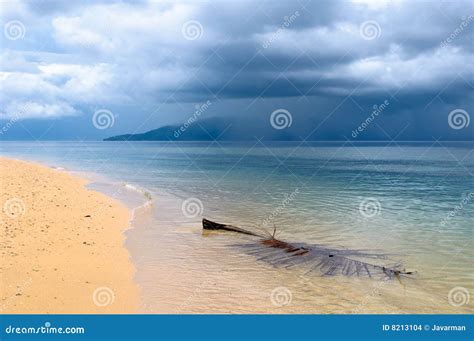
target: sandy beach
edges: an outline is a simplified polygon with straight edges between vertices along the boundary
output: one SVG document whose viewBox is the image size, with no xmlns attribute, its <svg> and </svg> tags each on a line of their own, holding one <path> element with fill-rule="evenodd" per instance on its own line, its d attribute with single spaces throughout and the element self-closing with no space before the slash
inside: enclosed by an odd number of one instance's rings
<svg viewBox="0 0 474 341">
<path fill-rule="evenodd" d="M 100 193 L 89 190 L 85 187 L 86 181 L 62 171 L 35 164 L 0 158 L 0 201 L 2 209 L 1 219 L 0 260 L 0 313 L 135 313 L 139 307 L 138 288 L 133 281 L 134 269 L 130 261 L 128 252 L 124 245 L 124 230 L 129 226 L 130 212 L 120 203 Z"/>
</svg>

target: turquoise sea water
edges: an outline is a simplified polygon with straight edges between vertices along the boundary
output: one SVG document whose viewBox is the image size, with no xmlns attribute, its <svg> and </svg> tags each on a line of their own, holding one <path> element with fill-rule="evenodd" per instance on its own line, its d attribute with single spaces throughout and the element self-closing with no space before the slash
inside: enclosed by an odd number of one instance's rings
<svg viewBox="0 0 474 341">
<path fill-rule="evenodd" d="M 136 279 L 142 290 L 143 312 L 180 312 L 267 312 L 356 313 L 394 312 L 457 313 L 472 311 L 472 295 L 474 287 L 473 256 L 474 186 L 474 143 L 424 143 L 410 144 L 292 143 L 255 141 L 246 143 L 104 142 L 2 142 L 0 155 L 41 162 L 49 165 L 86 173 L 94 179 L 92 186 L 136 206 L 139 201 L 132 192 L 136 188 L 151 195 L 154 204 L 137 210 L 133 229 L 127 233 L 127 244 L 137 268 Z M 355 278 L 304 276 L 296 269 L 276 269 L 231 245 L 247 239 L 220 233 L 203 234 L 199 223 L 202 217 L 258 230 L 273 231 L 275 225 L 279 239 L 327 246 L 381 251 L 390 255 L 390 260 L 403 262 L 407 269 L 418 271 L 414 280 L 382 282 Z M 282 294 L 285 304 L 275 303 L 275 292 Z"/>
</svg>

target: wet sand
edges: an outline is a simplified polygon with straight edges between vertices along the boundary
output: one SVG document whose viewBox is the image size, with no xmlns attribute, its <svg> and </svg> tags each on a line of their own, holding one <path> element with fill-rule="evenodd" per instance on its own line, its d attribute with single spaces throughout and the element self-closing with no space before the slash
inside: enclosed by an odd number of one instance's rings
<svg viewBox="0 0 474 341">
<path fill-rule="evenodd" d="M 120 203 L 102 194 L 85 188 L 86 181 L 65 172 L 26 162 L 0 158 L 0 202 L 2 210 L 0 218 L 1 233 L 0 246 L 0 313 L 134 313 L 138 311 L 139 303 L 138 286 L 133 282 L 134 271 L 128 252 L 124 245 L 124 231 L 129 225 L 130 211 Z"/>
</svg>

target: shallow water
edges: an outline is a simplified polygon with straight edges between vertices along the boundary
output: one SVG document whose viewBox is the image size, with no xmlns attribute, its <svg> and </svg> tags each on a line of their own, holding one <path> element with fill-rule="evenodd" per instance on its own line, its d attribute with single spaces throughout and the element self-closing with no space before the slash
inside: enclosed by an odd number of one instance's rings
<svg viewBox="0 0 474 341">
<path fill-rule="evenodd" d="M 386 313 L 464 313 L 473 311 L 472 301 L 457 307 L 457 303 L 464 303 L 474 288 L 473 256 L 474 180 L 474 144 L 459 143 L 395 144 L 363 144 L 353 145 L 317 143 L 265 143 L 223 144 L 159 142 L 112 143 L 96 142 L 2 142 L 1 155 L 38 161 L 93 175 L 93 187 L 123 200 L 131 207 L 138 207 L 146 201 L 145 191 L 153 197 L 153 204 L 137 208 L 132 230 L 127 231 L 127 245 L 137 269 L 136 279 L 142 290 L 143 312 L 188 313 Z M 371 279 L 304 275 L 304 269 L 275 268 L 232 244 L 252 242 L 248 237 L 225 233 L 203 233 L 200 222 L 202 216 L 221 222 L 226 222 L 252 229 L 272 231 L 275 224 L 279 239 L 338 247 L 379 251 L 389 254 L 391 261 L 401 261 L 407 269 L 418 271 L 415 279 L 380 281 Z"/>
</svg>

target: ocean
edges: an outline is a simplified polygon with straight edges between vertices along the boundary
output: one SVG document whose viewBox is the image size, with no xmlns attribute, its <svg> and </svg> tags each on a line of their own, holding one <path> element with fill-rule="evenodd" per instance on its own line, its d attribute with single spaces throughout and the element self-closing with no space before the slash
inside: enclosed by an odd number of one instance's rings
<svg viewBox="0 0 474 341">
<path fill-rule="evenodd" d="M 125 202 L 134 212 L 126 243 L 136 270 L 135 278 L 140 287 L 143 313 L 465 313 L 474 311 L 470 293 L 474 292 L 473 252 L 474 190 L 474 143 L 436 142 L 405 143 L 301 142 L 78 142 L 3 142 L 0 151 L 1 156 L 40 162 L 52 167 L 62 168 L 89 178 L 91 187 Z M 270 234 L 286 241 L 344 249 L 366 250 L 386 254 L 385 265 L 399 263 L 416 274 L 407 278 L 386 280 L 341 276 L 325 276 L 297 267 L 276 267 L 248 251 L 243 245 L 254 242 L 251 237 L 231 233 L 202 231 L 202 217 Z"/>
</svg>

